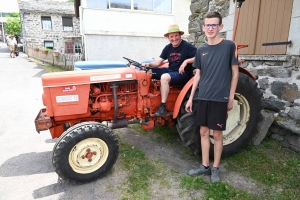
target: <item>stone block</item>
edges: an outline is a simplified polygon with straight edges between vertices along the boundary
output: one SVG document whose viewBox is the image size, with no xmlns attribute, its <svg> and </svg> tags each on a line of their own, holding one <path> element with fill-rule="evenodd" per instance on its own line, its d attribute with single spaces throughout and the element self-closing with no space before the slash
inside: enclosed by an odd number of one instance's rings
<svg viewBox="0 0 300 200">
<path fill-rule="evenodd" d="M 291 77 L 291 70 L 289 69 L 283 68 L 279 66 L 268 66 L 266 67 L 265 67 L 258 69 L 257 74 L 260 76 L 270 76 L 276 78 L 287 78 Z"/>
<path fill-rule="evenodd" d="M 282 143 L 282 145 L 286 148 L 290 148 L 290 145 L 287 139 L 285 139 Z"/>
<path fill-rule="evenodd" d="M 260 88 L 264 90 L 268 88 L 269 86 L 269 80 L 266 76 L 266 78 L 260 79 L 258 81 Z"/>
<path fill-rule="evenodd" d="M 298 87 L 295 83 L 291 84 L 287 83 L 288 82 L 274 81 L 271 85 L 271 90 L 274 95 L 278 96 L 278 98 L 291 102 L 294 102 L 294 100 L 300 97 L 300 92 L 298 91 Z"/>
<path fill-rule="evenodd" d="M 280 121 L 281 120 L 277 121 L 276 120 L 276 125 L 277 125 L 282 128 L 292 133 L 292 134 L 296 134 L 296 135 L 300 136 L 300 129 L 297 125 L 295 121 L 291 119 L 288 120 Z"/>
<path fill-rule="evenodd" d="M 294 106 L 300 106 L 300 99 L 295 99 L 294 102 Z"/>
<path fill-rule="evenodd" d="M 280 130 L 280 128 L 274 124 L 272 124 L 269 129 L 270 132 L 274 134 L 277 134 Z"/>
<path fill-rule="evenodd" d="M 254 136 L 252 140 L 252 144 L 255 145 L 259 145 L 261 142 L 265 137 L 268 131 L 268 130 L 272 124 L 274 120 L 273 114 L 272 113 L 268 113 L 263 110 L 262 109 L 261 113 L 263 117 L 263 119 L 258 125 L 258 131 Z"/>
<path fill-rule="evenodd" d="M 272 139 L 274 139 L 280 142 L 283 142 L 284 140 L 284 136 L 282 136 L 277 134 L 273 134 L 269 137 Z"/>
<path fill-rule="evenodd" d="M 289 113 L 288 111 L 288 115 L 292 118 L 296 120 L 300 120 L 300 107 L 298 106 L 293 106 L 295 107 L 291 107 Z"/>
<path fill-rule="evenodd" d="M 296 135 L 291 135 L 291 134 L 287 136 L 286 137 L 290 145 L 290 148 L 297 152 L 300 152 L 300 137 Z"/>
<path fill-rule="evenodd" d="M 262 61 L 252 61 L 252 65 L 255 67 L 262 65 L 263 65 L 264 62 Z"/>
<path fill-rule="evenodd" d="M 264 104 L 264 108 L 272 111 L 279 112 L 280 110 L 284 110 L 285 108 L 285 103 L 280 101 L 269 99 L 263 99 Z"/>
</svg>

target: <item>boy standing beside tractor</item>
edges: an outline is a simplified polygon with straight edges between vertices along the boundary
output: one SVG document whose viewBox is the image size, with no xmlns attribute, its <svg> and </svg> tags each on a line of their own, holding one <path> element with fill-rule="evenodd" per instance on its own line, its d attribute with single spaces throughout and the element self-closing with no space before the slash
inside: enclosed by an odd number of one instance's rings
<svg viewBox="0 0 300 200">
<path fill-rule="evenodd" d="M 196 120 L 195 124 L 200 127 L 201 146 L 202 154 L 202 165 L 197 169 L 193 169 L 188 172 L 189 176 L 206 175 L 211 175 L 211 181 L 215 182 L 220 180 L 218 170 L 219 172 L 219 165 L 223 148 L 223 131 L 226 130 L 226 126 L 227 112 L 232 110 L 235 92 L 237 86 L 239 75 L 236 44 L 232 41 L 220 38 L 219 33 L 223 27 L 221 15 L 217 12 L 210 12 L 205 17 L 202 29 L 207 38 L 207 42 L 197 49 L 194 64 L 193 64 L 196 69 L 196 72 L 190 97 L 186 105 L 186 112 L 192 112 L 192 101 L 199 83 L 199 89 L 198 100 Z M 209 161 L 210 137 L 210 129 L 213 130 L 214 146 L 214 161 L 211 169 Z"/>
</svg>

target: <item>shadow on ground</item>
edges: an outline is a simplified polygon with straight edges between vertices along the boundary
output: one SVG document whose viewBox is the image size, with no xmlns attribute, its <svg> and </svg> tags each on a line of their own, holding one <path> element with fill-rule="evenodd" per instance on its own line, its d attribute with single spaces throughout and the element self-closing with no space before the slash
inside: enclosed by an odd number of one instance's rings
<svg viewBox="0 0 300 200">
<path fill-rule="evenodd" d="M 5 177 L 9 177 L 25 175 L 48 173 L 54 172 L 54 170 L 51 162 L 52 160 L 52 152 L 48 151 L 50 152 L 37 152 L 39 153 L 33 152 L 32 153 L 20 154 L 19 156 L 13 157 L 4 162 L 0 167 L 0 176 Z"/>
</svg>

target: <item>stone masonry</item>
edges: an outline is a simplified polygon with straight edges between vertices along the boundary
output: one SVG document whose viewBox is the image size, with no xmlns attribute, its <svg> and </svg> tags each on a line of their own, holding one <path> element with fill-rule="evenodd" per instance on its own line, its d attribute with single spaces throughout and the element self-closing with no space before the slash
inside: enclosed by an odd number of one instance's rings
<svg viewBox="0 0 300 200">
<path fill-rule="evenodd" d="M 22 34 L 24 43 L 25 51 L 26 53 L 26 47 L 36 47 L 43 48 L 44 44 L 44 41 L 53 41 L 54 45 L 54 50 L 64 52 L 65 48 L 65 42 L 74 42 L 74 44 L 81 44 L 80 28 L 80 24 L 79 19 L 75 18 L 74 4 L 68 0 L 20 0 L 19 4 L 22 26 Z M 72 17 L 73 25 L 73 30 L 63 30 L 62 17 Z M 41 16 L 50 16 L 51 18 L 52 29 L 48 30 L 42 29 L 42 23 Z"/>
<path fill-rule="evenodd" d="M 258 76 L 257 85 L 263 93 L 263 99 L 265 110 L 263 115 L 265 120 L 270 121 L 270 120 L 267 116 L 273 116 L 272 123 L 268 130 L 271 134 L 271 138 L 278 140 L 286 147 L 300 153 L 300 93 L 299 89 L 300 85 L 300 73 L 299 69 L 300 65 L 300 55 L 240 55 L 238 58 L 246 61 L 241 65 L 253 74 Z M 202 26 L 205 14 L 209 11 L 219 11 L 224 18 L 228 15 L 229 11 L 230 0 L 191 0 L 191 13 L 189 27 L 189 41 L 197 47 L 201 46 L 206 40 L 204 33 L 202 31 Z M 222 32 L 221 36 L 226 38 L 226 32 Z M 257 145 L 260 142 L 252 142 Z"/>
</svg>

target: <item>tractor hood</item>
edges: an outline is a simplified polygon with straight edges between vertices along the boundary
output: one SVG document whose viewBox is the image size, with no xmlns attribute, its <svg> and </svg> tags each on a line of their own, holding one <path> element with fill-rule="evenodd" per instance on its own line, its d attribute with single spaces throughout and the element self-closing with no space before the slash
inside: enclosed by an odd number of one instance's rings
<svg viewBox="0 0 300 200">
<path fill-rule="evenodd" d="M 132 80 L 136 80 L 137 78 L 137 72 L 140 73 L 144 73 L 142 72 L 136 71 L 135 69 L 131 68 L 115 68 L 113 69 L 107 69 L 89 70 L 73 71 L 59 72 L 47 73 L 42 75 L 42 83 L 43 87 L 55 87 L 59 86 L 78 85 L 94 83 L 106 82 L 119 81 Z"/>
</svg>

